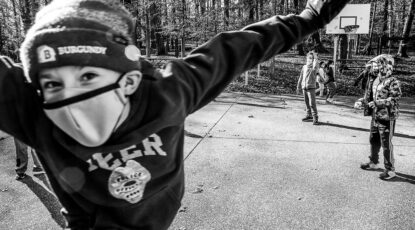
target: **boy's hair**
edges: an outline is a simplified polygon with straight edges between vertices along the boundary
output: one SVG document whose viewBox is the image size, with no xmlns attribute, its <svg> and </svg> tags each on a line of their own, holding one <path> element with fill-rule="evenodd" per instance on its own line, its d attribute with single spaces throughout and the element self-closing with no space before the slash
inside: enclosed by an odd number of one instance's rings
<svg viewBox="0 0 415 230">
<path fill-rule="evenodd" d="M 118 0 L 55 0 L 37 13 L 34 25 L 29 30 L 21 47 L 21 58 L 26 77 L 37 86 L 37 76 L 40 69 L 72 65 L 77 66 L 91 66 L 109 69 L 122 73 L 134 70 L 141 70 L 140 52 L 137 47 L 133 45 L 131 37 L 133 29 L 133 23 L 131 15 Z"/>
</svg>

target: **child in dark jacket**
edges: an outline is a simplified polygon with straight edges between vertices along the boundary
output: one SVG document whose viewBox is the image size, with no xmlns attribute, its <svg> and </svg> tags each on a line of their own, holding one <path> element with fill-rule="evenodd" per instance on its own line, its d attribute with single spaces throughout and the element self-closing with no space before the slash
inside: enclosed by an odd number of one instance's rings
<svg viewBox="0 0 415 230">
<path fill-rule="evenodd" d="M 326 102 L 333 103 L 333 98 L 336 92 L 336 85 L 334 77 L 334 73 L 333 68 L 330 67 L 329 63 L 324 63 L 323 66 L 325 77 L 324 85 L 327 87 L 328 91 L 326 98 Z"/>
<path fill-rule="evenodd" d="M 0 129 L 10 134 L 39 151 L 39 157 L 53 189 L 64 208 L 62 212 L 68 221 L 68 229 L 167 229 L 176 215 L 184 192 L 183 147 L 185 118 L 211 101 L 222 92 L 232 79 L 261 62 L 287 50 L 334 18 L 349 0 L 312 0 L 300 15 L 278 16 L 250 25 L 239 31 L 221 33 L 194 51 L 182 60 L 171 61 L 160 71 L 156 70 L 140 56 L 139 50 L 133 45 L 131 34 L 134 30 L 132 17 L 118 0 L 55 0 L 37 14 L 35 23 L 29 31 L 21 48 L 22 69 L 4 57 L 0 58 Z"/>
</svg>

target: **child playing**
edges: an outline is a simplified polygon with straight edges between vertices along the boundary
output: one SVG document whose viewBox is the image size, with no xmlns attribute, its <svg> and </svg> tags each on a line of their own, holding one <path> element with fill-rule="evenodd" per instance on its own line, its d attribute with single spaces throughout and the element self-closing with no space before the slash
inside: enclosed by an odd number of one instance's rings
<svg viewBox="0 0 415 230">
<path fill-rule="evenodd" d="M 303 66 L 301 70 L 297 85 L 297 93 L 301 90 L 303 91 L 304 99 L 306 107 L 306 116 L 301 120 L 304 121 L 313 120 L 313 125 L 318 125 L 318 113 L 316 103 L 316 81 L 319 68 L 318 56 L 316 52 L 310 50 L 306 57 L 306 65 Z"/>
<path fill-rule="evenodd" d="M 185 118 L 211 101 L 222 92 L 233 78 L 261 62 L 287 50 L 301 40 L 326 24 L 335 17 L 349 0 L 312 0 L 300 15 L 276 16 L 248 26 L 241 30 L 219 34 L 181 60 L 171 61 L 159 72 L 140 57 L 140 53 L 131 40 L 133 25 L 132 17 L 118 0 L 55 0 L 37 14 L 35 23 L 29 31 L 21 48 L 21 56 L 26 82 L 21 68 L 4 57 L 0 58 L 0 129 L 14 136 L 39 151 L 39 159 L 44 167 L 54 191 L 64 208 L 62 212 L 70 229 L 167 229 L 176 215 L 184 192 L 183 150 Z"/>
<path fill-rule="evenodd" d="M 336 92 L 336 85 L 334 77 L 334 72 L 332 68 L 330 67 L 329 63 L 324 63 L 323 66 L 323 68 L 325 76 L 325 80 L 324 85 L 327 87 L 328 91 L 326 98 L 326 102 L 333 103 L 334 99 L 333 98 Z"/>
<path fill-rule="evenodd" d="M 319 87 L 316 90 L 316 96 L 319 92 L 319 96 L 321 97 L 325 96 L 324 95 L 325 84 L 324 86 L 325 78 L 325 73 L 323 68 L 324 64 L 324 61 L 320 61 L 319 66 L 321 67 L 318 69 L 317 78 L 317 82 Z"/>
</svg>

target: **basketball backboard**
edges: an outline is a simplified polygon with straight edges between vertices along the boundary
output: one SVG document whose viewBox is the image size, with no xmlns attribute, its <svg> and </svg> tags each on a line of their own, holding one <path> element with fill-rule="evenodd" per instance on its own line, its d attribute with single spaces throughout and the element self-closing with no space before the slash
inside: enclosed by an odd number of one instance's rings
<svg viewBox="0 0 415 230">
<path fill-rule="evenodd" d="M 370 14 L 370 4 L 347 4 L 343 10 L 327 25 L 326 30 L 327 34 L 369 34 Z"/>
</svg>

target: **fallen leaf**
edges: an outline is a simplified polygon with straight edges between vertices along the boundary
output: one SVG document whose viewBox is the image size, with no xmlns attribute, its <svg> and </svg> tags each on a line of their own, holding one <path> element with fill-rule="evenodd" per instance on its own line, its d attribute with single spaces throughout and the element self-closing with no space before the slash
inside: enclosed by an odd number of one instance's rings
<svg viewBox="0 0 415 230">
<path fill-rule="evenodd" d="M 203 189 L 199 187 L 198 187 L 191 193 L 196 194 L 204 192 L 203 191 Z"/>
<path fill-rule="evenodd" d="M 184 206 L 180 208 L 179 211 L 180 212 L 186 212 L 187 211 L 187 207 L 185 206 Z"/>
<path fill-rule="evenodd" d="M 247 116 L 250 118 L 254 118 L 254 116 L 252 115 Z"/>
</svg>

